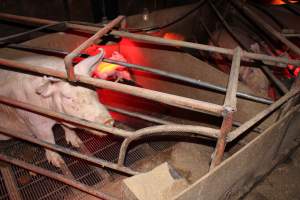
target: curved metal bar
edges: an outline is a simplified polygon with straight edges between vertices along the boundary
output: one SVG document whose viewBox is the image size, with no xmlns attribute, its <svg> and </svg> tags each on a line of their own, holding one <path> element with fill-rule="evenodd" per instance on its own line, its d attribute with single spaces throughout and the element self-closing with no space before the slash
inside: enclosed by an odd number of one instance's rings
<svg viewBox="0 0 300 200">
<path fill-rule="evenodd" d="M 208 137 L 216 139 L 219 137 L 220 131 L 219 129 L 210 128 L 208 127 L 189 125 L 159 125 L 157 126 L 153 126 L 141 129 L 138 130 L 133 133 L 134 136 L 126 138 L 122 143 L 118 160 L 118 166 L 124 166 L 124 163 L 126 155 L 127 149 L 131 142 L 138 140 L 144 137 L 155 136 L 162 136 L 173 135 L 173 132 L 182 132 L 192 134 L 196 134 L 200 136 Z"/>
<path fill-rule="evenodd" d="M 214 138 L 218 138 L 220 131 L 221 130 L 217 129 L 202 126 L 188 125 L 159 125 L 157 126 L 153 126 L 141 129 L 138 130 L 133 133 L 133 138 L 137 138 L 142 137 L 146 135 L 149 135 L 161 132 L 183 132 L 196 134 L 208 137 Z"/>
<path fill-rule="evenodd" d="M 118 159 L 118 165 L 119 167 L 124 166 L 124 163 L 126 155 L 127 150 L 129 145 L 132 141 L 132 138 L 126 138 L 122 143 L 120 150 L 119 156 Z"/>
</svg>

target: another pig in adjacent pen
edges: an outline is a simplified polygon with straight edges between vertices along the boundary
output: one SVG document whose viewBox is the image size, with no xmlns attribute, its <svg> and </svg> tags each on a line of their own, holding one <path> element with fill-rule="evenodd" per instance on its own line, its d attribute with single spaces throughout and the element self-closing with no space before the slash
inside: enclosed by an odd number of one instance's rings
<svg viewBox="0 0 300 200">
<path fill-rule="evenodd" d="M 113 125 L 113 119 L 107 110 L 98 100 L 97 94 L 94 90 L 79 86 L 73 85 L 66 81 L 46 76 L 42 77 L 10 70 L 0 67 L 0 95 L 12 98 L 20 101 L 25 102 L 41 107 L 75 116 L 83 119 L 111 126 Z M 66 141 L 77 148 L 82 142 L 72 128 L 76 128 L 71 125 L 66 123 L 56 121 L 52 119 L 30 112 L 0 104 L 0 125 L 6 127 L 18 130 L 24 131 L 24 133 L 30 133 L 34 136 L 49 143 L 55 143 L 52 127 L 57 123 L 60 123 L 65 131 Z M 65 70 L 63 60 L 59 58 L 9 49 L 0 49 L 0 57 L 10 59 L 24 63 L 63 71 Z M 85 66 L 90 66 L 91 59 L 96 60 L 92 57 L 81 62 L 75 67 L 75 73 L 78 74 L 89 76 L 90 70 Z M 46 149 L 46 154 L 47 160 L 55 166 L 60 167 L 63 162 L 61 156 L 57 153 Z M 0 140 L 6 140 L 10 138 L 0 134 Z"/>
<path fill-rule="evenodd" d="M 262 70 L 258 68 L 241 65 L 239 75 L 239 80 L 241 81 L 249 87 L 254 91 L 255 91 L 257 95 L 264 96 L 268 96 L 269 81 L 267 77 L 263 72 Z M 213 38 L 212 39 L 216 42 L 218 46 L 226 48 L 235 49 L 238 45 L 238 44 L 226 30 L 222 29 L 217 31 L 216 30 L 213 34 Z M 256 43 L 256 41 L 252 38 L 244 31 L 238 28 L 233 28 L 234 32 L 238 34 L 239 37 L 247 46 L 250 49 L 251 45 Z M 218 67 L 222 69 L 226 68 L 226 67 L 231 65 L 231 63 L 229 63 L 224 60 L 224 56 L 220 56 L 222 55 L 216 53 L 212 53 L 213 57 L 217 62 Z M 261 53 L 263 52 L 258 52 Z M 232 59 L 227 59 L 230 60 Z"/>
</svg>

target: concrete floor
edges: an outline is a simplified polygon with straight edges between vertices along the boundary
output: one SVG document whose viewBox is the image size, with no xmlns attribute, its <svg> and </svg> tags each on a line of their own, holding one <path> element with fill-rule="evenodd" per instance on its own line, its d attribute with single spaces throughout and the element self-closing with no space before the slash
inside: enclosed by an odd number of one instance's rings
<svg viewBox="0 0 300 200">
<path fill-rule="evenodd" d="M 256 185 L 243 199 L 244 200 L 300 200 L 300 148 L 297 148 L 284 163 L 279 164 L 264 180 Z"/>
</svg>

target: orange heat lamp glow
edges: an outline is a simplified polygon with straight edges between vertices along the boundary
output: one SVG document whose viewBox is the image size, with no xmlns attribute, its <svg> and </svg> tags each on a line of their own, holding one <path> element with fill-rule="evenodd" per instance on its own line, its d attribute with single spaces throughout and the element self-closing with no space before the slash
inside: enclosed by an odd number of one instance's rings
<svg viewBox="0 0 300 200">
<path fill-rule="evenodd" d="M 106 63 L 107 62 L 103 62 L 100 64 L 99 65 L 96 70 L 97 72 L 103 74 L 105 73 L 109 73 L 113 72 L 119 68 L 120 66 L 116 64 Z"/>
<path fill-rule="evenodd" d="M 281 5 L 286 4 L 286 2 L 282 0 L 272 0 L 270 3 L 274 5 Z M 297 3 L 300 1 L 298 0 L 288 0 L 288 3 Z"/>
<path fill-rule="evenodd" d="M 178 40 L 183 41 L 184 40 L 184 36 L 183 36 L 179 34 L 170 32 L 166 32 L 163 36 L 163 38 L 167 39 Z"/>
</svg>

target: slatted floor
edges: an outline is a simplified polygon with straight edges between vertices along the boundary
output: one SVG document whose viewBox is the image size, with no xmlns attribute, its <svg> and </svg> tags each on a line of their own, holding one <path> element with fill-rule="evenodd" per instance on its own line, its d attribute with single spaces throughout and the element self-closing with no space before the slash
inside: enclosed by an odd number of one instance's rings
<svg viewBox="0 0 300 200">
<path fill-rule="evenodd" d="M 16 181 L 17 187 L 21 195 L 23 200 L 44 199 L 63 199 L 67 196 L 78 195 L 78 191 L 71 188 L 61 183 L 40 175 L 31 175 L 28 171 L 12 165 L 12 170 Z M 119 174 L 110 170 L 100 170 L 97 168 L 89 165 L 84 162 L 62 154 L 61 154 L 69 169 L 76 180 L 84 184 L 92 186 L 104 184 L 109 184 L 108 177 L 115 177 L 120 176 Z M 96 157 L 112 162 L 116 162 L 118 157 L 121 144 L 120 140 L 112 136 L 105 136 L 100 138 L 86 133 L 83 131 L 78 131 L 78 135 L 82 140 L 89 151 Z M 6 154 L 47 169 L 62 174 L 61 170 L 49 164 L 45 157 L 43 149 L 26 142 L 19 141 L 15 141 L 1 150 Z M 152 152 L 159 152 L 175 144 L 171 142 L 149 142 L 132 149 L 128 152 L 125 162 L 125 166 L 130 166 L 136 162 L 149 156 L 149 151 L 145 150 L 144 145 L 148 145 L 152 150 Z M 60 128 L 56 128 L 55 133 L 56 143 L 63 146 L 76 150 L 76 149 L 67 144 L 64 138 L 64 135 Z M 1 173 L 0 176 L 0 200 L 4 200 L 9 199 L 8 192 L 6 188 Z"/>
</svg>

